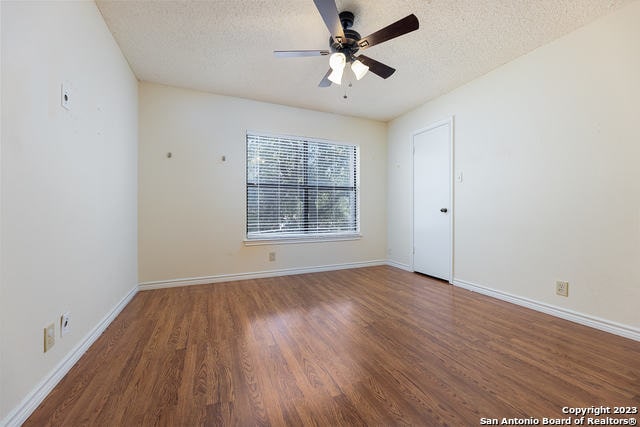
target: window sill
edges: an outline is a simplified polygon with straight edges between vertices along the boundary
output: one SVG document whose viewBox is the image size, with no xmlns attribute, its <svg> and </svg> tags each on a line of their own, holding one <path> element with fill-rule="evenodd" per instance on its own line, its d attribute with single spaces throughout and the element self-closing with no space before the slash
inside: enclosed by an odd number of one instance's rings
<svg viewBox="0 0 640 427">
<path fill-rule="evenodd" d="M 247 246 L 271 245 L 290 244 L 313 243 L 319 243 L 343 241 L 349 241 L 360 240 L 363 236 L 360 234 L 350 234 L 348 235 L 340 236 L 336 235 L 323 237 L 306 237 L 302 236 L 294 237 L 284 237 L 265 239 L 255 238 L 257 239 L 244 239 L 244 245 Z"/>
</svg>

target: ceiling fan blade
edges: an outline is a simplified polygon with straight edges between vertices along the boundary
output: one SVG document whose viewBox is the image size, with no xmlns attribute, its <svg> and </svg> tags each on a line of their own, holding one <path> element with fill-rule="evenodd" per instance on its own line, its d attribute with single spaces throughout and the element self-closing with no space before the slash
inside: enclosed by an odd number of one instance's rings
<svg viewBox="0 0 640 427">
<path fill-rule="evenodd" d="M 315 5 L 326 25 L 331 35 L 337 42 L 342 43 L 345 39 L 344 32 L 335 1 L 333 0 L 314 0 Z"/>
<path fill-rule="evenodd" d="M 368 70 L 384 79 L 387 79 L 397 70 L 393 68 L 376 60 L 370 58 L 364 55 L 360 55 L 355 58 L 370 68 Z"/>
<path fill-rule="evenodd" d="M 330 80 L 328 78 L 332 71 L 330 68 L 318 85 L 320 87 L 328 87 L 332 84 Z"/>
<path fill-rule="evenodd" d="M 279 57 L 306 57 L 321 56 L 325 56 L 330 54 L 330 50 L 287 50 L 285 51 L 274 51 L 274 56 Z"/>
<path fill-rule="evenodd" d="M 404 18 L 367 36 L 362 38 L 357 42 L 360 48 L 361 49 L 365 49 L 392 39 L 418 29 L 419 27 L 419 22 L 417 18 L 413 13 Z"/>
</svg>

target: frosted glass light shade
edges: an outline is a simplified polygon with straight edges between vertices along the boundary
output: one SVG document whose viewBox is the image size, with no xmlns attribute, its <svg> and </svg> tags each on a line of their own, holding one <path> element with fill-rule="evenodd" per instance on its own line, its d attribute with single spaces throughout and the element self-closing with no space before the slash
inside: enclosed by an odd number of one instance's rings
<svg viewBox="0 0 640 427">
<path fill-rule="evenodd" d="M 343 69 L 334 69 L 328 77 L 329 80 L 334 83 L 340 85 L 343 74 Z"/>
<path fill-rule="evenodd" d="M 335 70 L 339 68 L 342 69 L 345 67 L 346 61 L 346 57 L 343 53 L 337 52 L 331 55 L 329 61 L 331 70 Z"/>
<path fill-rule="evenodd" d="M 346 57 L 343 53 L 338 52 L 331 54 L 329 62 L 332 73 L 328 77 L 329 80 L 334 83 L 340 85 L 346 63 Z"/>
<path fill-rule="evenodd" d="M 352 62 L 351 68 L 357 80 L 359 80 L 368 72 L 369 68 L 369 67 L 364 64 L 360 61 L 356 60 Z"/>
</svg>

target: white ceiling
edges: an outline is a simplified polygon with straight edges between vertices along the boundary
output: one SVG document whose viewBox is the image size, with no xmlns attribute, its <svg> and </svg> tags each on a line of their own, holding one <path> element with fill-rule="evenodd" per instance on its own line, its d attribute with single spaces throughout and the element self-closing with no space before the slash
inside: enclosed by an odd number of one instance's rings
<svg viewBox="0 0 640 427">
<path fill-rule="evenodd" d="M 398 69 L 387 81 L 370 73 L 351 87 L 333 85 L 329 88 L 316 87 L 328 69 L 328 57 L 274 58 L 272 50 L 307 49 L 327 49 L 329 34 L 312 0 L 115 1 L 96 0 L 101 13 L 137 77 L 141 80 L 298 107 L 387 121 L 423 103 L 478 77 L 633 0 L 337 0 L 338 11 L 349 10 L 356 14 L 353 29 L 365 36 L 411 13 L 418 17 L 421 29 L 367 50 L 365 55 Z M 346 88 L 348 99 L 342 99 Z"/>
</svg>

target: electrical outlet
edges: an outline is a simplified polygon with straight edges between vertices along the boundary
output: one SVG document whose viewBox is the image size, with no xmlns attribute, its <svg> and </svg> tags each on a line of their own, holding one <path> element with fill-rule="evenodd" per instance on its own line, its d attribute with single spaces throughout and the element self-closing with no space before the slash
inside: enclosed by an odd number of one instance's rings
<svg viewBox="0 0 640 427">
<path fill-rule="evenodd" d="M 61 337 L 65 336 L 66 334 L 70 332 L 71 326 L 71 313 L 67 312 L 61 315 L 60 324 L 60 333 Z"/>
<path fill-rule="evenodd" d="M 568 297 L 569 287 L 569 282 L 567 281 L 556 281 L 556 294 L 561 296 Z"/>
<path fill-rule="evenodd" d="M 55 344 L 55 325 L 56 324 L 52 323 L 51 324 L 47 326 L 44 330 L 44 352 L 46 352 L 50 350 Z"/>
<path fill-rule="evenodd" d="M 276 253 L 274 252 L 269 252 L 269 261 L 272 262 L 276 260 Z"/>
</svg>

